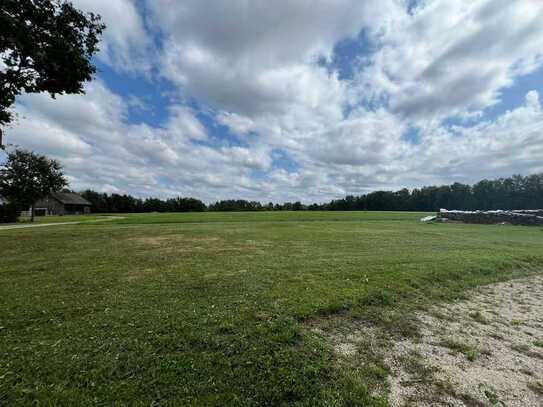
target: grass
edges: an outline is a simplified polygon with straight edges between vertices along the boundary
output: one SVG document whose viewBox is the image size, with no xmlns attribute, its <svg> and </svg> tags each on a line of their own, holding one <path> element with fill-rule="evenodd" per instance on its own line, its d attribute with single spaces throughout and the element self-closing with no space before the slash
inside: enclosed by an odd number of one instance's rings
<svg viewBox="0 0 543 407">
<path fill-rule="evenodd" d="M 481 392 L 486 398 L 492 406 L 497 405 L 501 402 L 500 401 L 495 389 L 488 385 L 482 383 L 478 385 Z"/>
<path fill-rule="evenodd" d="M 467 343 L 459 341 L 455 339 L 451 338 L 444 338 L 440 343 L 440 345 L 449 349 L 455 353 L 461 353 L 465 355 L 467 359 L 472 362 L 476 360 L 481 353 L 487 354 L 490 353 L 486 350 L 482 351 L 471 345 Z"/>
<path fill-rule="evenodd" d="M 542 228 L 449 224 L 421 224 L 418 213 L 310 212 L 282 212 L 278 213 L 214 213 L 126 215 L 126 219 L 43 228 L 0 231 L 0 405 L 36 404 L 55 405 L 169 404 L 174 405 L 348 405 L 385 406 L 387 400 L 371 395 L 364 377 L 382 378 L 385 369 L 376 363 L 374 371 L 360 375 L 349 369 L 338 369 L 332 350 L 319 337 L 305 333 L 304 326 L 311 319 L 336 316 L 370 320 L 402 335 L 412 330 L 405 317 L 415 308 L 460 297 L 471 287 L 521 276 L 537 271 L 543 263 L 543 232 Z"/>
</svg>

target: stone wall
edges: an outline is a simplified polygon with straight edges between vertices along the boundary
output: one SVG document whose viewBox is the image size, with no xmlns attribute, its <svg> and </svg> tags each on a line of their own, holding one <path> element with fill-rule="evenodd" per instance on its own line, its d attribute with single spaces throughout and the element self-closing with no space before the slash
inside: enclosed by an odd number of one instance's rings
<svg viewBox="0 0 543 407">
<path fill-rule="evenodd" d="M 534 215 L 536 216 L 543 217 L 543 209 L 539 209 L 535 210 L 517 210 L 511 211 L 515 213 L 526 214 Z"/>
<path fill-rule="evenodd" d="M 543 216 L 537 216 L 539 215 L 543 215 L 543 210 L 531 211 L 503 211 L 499 210 L 493 211 L 449 211 L 442 208 L 438 214 L 438 218 L 442 220 L 454 221 L 458 221 L 466 223 L 483 224 L 499 224 L 503 223 L 515 225 L 540 226 L 543 226 Z"/>
</svg>

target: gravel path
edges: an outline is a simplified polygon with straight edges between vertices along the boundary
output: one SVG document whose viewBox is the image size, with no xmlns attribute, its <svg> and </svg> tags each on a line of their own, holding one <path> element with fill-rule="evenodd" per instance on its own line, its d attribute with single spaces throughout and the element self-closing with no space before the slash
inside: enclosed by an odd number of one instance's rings
<svg viewBox="0 0 543 407">
<path fill-rule="evenodd" d="M 515 407 L 543 407 L 543 275 L 485 286 L 473 291 L 466 300 L 437 305 L 425 312 L 416 313 L 415 319 L 418 323 L 420 336 L 411 339 L 390 338 L 383 340 L 383 332 L 374 327 L 364 324 L 340 323 L 324 330 L 318 326 L 309 328 L 329 342 L 337 354 L 340 367 L 356 370 L 371 367 L 372 360 L 363 354 L 382 355 L 383 363 L 389 373 L 388 384 L 372 389 L 378 395 L 388 397 L 391 407 L 418 406 L 422 407 L 441 406 L 472 407 L 500 406 Z"/>
<path fill-rule="evenodd" d="M 72 225 L 84 223 L 89 223 L 109 221 L 121 219 L 125 217 L 109 216 L 102 219 L 87 221 L 78 221 L 64 222 L 52 223 L 36 224 L 32 224 L 14 225 L 0 226 L 0 231 L 17 229 L 34 228 L 44 227 L 51 226 Z"/>
<path fill-rule="evenodd" d="M 416 405 L 421 406 L 485 406 L 538 407 L 543 406 L 543 276 L 488 286 L 480 289 L 468 300 L 433 308 L 431 312 L 419 315 L 422 337 L 417 341 L 400 341 L 395 343 L 392 352 L 386 361 L 392 370 L 390 402 L 392 406 Z M 413 360 L 418 367 L 413 368 Z"/>
</svg>

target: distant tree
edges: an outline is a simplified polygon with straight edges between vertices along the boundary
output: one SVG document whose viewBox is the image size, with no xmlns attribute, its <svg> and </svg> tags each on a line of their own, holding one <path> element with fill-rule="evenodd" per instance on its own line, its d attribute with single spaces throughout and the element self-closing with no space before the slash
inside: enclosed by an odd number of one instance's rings
<svg viewBox="0 0 543 407">
<path fill-rule="evenodd" d="M 100 193 L 90 190 L 86 190 L 81 193 L 81 196 L 87 200 L 91 203 L 91 209 L 93 213 L 110 213 L 108 202 L 108 198 L 107 194 Z"/>
<path fill-rule="evenodd" d="M 304 207 L 300 201 L 296 201 L 298 202 L 294 202 L 292 206 L 292 210 L 297 211 L 303 210 L 304 208 Z"/>
<path fill-rule="evenodd" d="M 0 194 L 12 204 L 16 205 L 19 209 L 31 208 L 31 220 L 34 221 L 34 204 L 39 200 L 45 198 L 51 191 L 59 191 L 68 184 L 63 174 L 61 165 L 56 161 L 29 151 L 18 149 L 8 154 L 6 163 L 0 167 Z"/>
<path fill-rule="evenodd" d="M 524 202 L 525 207 L 532 209 L 536 209 L 543 208 L 543 174 L 536 174 L 525 177 L 525 181 L 523 187 L 523 193 L 525 197 Z"/>
<path fill-rule="evenodd" d="M 163 200 L 155 198 L 148 198 L 144 201 L 141 199 L 125 194 L 126 195 L 100 193 L 90 190 L 86 190 L 80 194 L 92 204 L 92 211 L 96 213 L 130 213 L 153 212 L 201 212 L 207 209 L 206 205 L 201 201 L 197 199 L 180 197 Z"/>
<path fill-rule="evenodd" d="M 206 206 L 202 201 L 195 198 L 178 198 L 178 201 L 180 201 L 180 206 L 179 210 L 183 212 L 202 212 L 206 210 Z"/>
<path fill-rule="evenodd" d="M 81 194 L 91 202 L 93 212 L 177 212 L 216 211 L 261 211 L 265 210 L 284 211 L 300 210 L 353 211 L 369 210 L 384 211 L 435 211 L 441 208 L 466 210 L 481 209 L 530 209 L 543 208 L 543 173 L 527 176 L 516 175 L 512 177 L 481 181 L 473 186 L 457 183 L 451 185 L 429 186 L 411 190 L 405 188 L 397 191 L 376 191 L 360 196 L 349 195 L 344 198 L 333 200 L 327 203 L 305 205 L 300 202 L 269 203 L 263 204 L 255 201 L 239 200 L 226 200 L 218 201 L 207 206 L 199 199 L 178 197 L 165 200 L 150 197 L 144 201 L 129 195 L 105 194 L 87 190 Z"/>
<path fill-rule="evenodd" d="M 14 104 L 16 97 L 22 93 L 35 93 L 48 92 L 53 98 L 58 94 L 80 94 L 84 92 L 82 83 L 91 80 L 96 70 L 90 59 L 98 50 L 99 39 L 105 27 L 102 23 L 99 15 L 81 12 L 69 2 L 62 0 L 0 0 L 0 63 L 0 130 L 0 146 L 2 146 L 2 127 L 11 122 L 12 118 L 9 108 Z"/>
<path fill-rule="evenodd" d="M 455 183 L 450 186 L 451 197 L 449 209 L 473 209 L 473 203 L 471 186 L 459 183 Z"/>
<path fill-rule="evenodd" d="M 404 187 L 404 189 L 394 192 L 393 196 L 394 202 L 393 206 L 395 211 L 396 210 L 403 211 L 412 209 L 411 208 L 410 193 L 408 189 Z"/>
<path fill-rule="evenodd" d="M 475 202 L 476 209 L 485 210 L 493 209 L 495 205 L 493 203 L 497 197 L 496 194 L 496 187 L 493 181 L 486 180 L 482 180 L 473 186 L 473 195 Z"/>
<path fill-rule="evenodd" d="M 209 207 L 209 211 L 260 211 L 265 209 L 260 202 L 243 200 L 222 200 L 211 204 Z"/>
</svg>

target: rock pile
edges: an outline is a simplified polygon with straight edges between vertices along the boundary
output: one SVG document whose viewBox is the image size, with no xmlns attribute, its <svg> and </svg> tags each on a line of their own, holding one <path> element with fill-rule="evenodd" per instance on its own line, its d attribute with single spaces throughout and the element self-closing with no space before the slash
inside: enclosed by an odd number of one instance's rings
<svg viewBox="0 0 543 407">
<path fill-rule="evenodd" d="M 543 217 L 543 209 L 538 209 L 536 210 L 517 210 L 511 211 L 515 213 L 534 215 L 541 217 Z"/>
<path fill-rule="evenodd" d="M 458 221 L 466 223 L 483 224 L 501 224 L 503 223 L 515 225 L 538 226 L 543 226 L 543 210 L 524 210 L 506 211 L 502 210 L 484 211 L 461 211 L 441 209 L 437 216 L 436 220 L 449 221 Z"/>
</svg>

